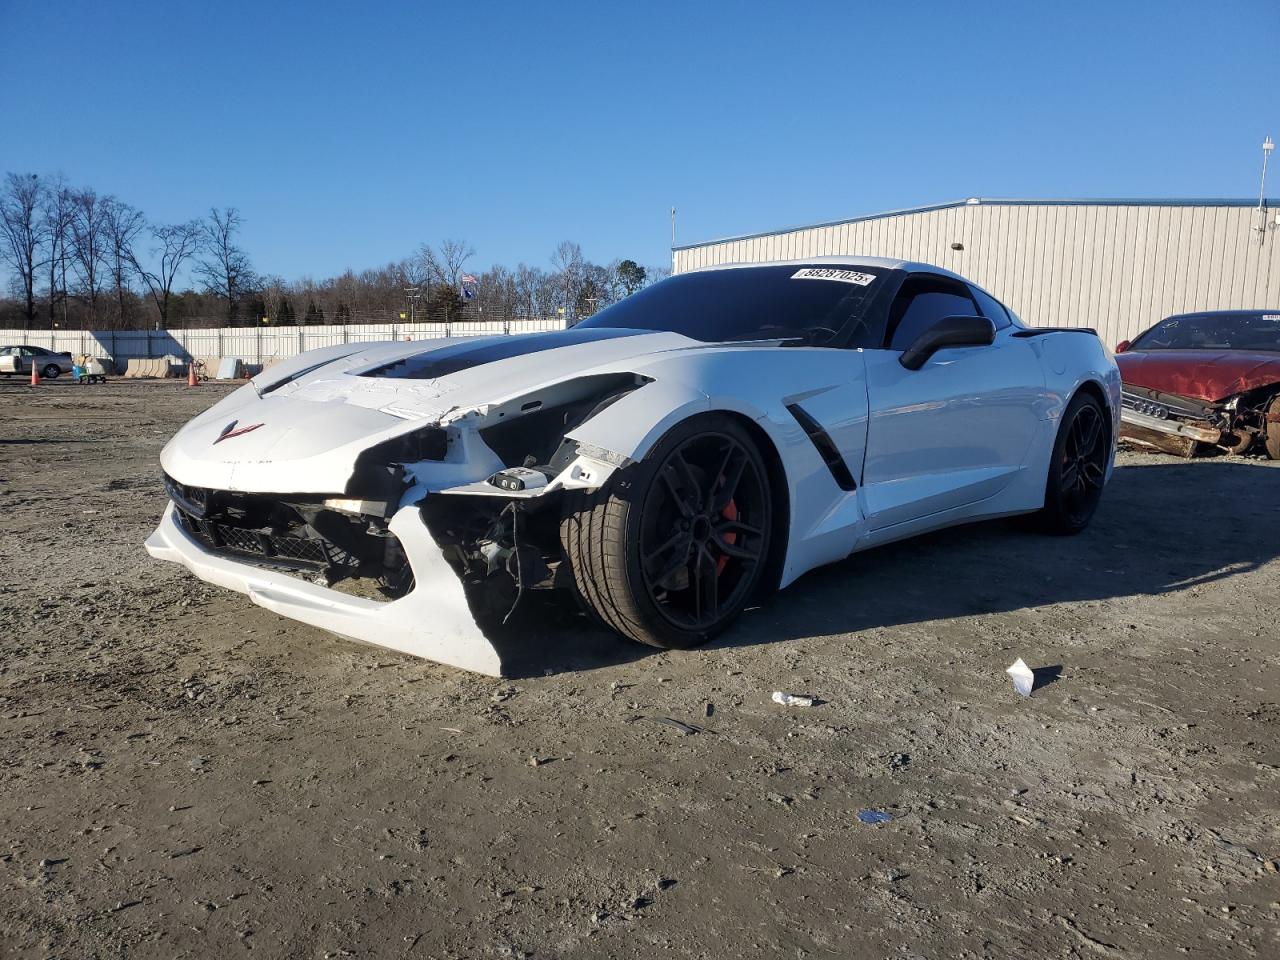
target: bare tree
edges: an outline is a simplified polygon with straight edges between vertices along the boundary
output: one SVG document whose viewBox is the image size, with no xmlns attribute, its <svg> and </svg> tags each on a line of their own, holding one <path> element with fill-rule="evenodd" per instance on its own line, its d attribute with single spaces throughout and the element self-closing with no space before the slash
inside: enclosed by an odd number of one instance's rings
<svg viewBox="0 0 1280 960">
<path fill-rule="evenodd" d="M 437 253 L 444 281 L 456 289 L 467 260 L 474 256 L 476 251 L 469 243 L 459 240 L 446 239 L 440 243 Z"/>
<path fill-rule="evenodd" d="M 45 183 L 42 207 L 42 241 L 47 245 L 47 256 L 44 263 L 48 270 L 48 306 L 51 328 L 57 305 L 62 303 L 64 322 L 67 317 L 67 266 L 70 256 L 69 247 L 71 224 L 73 213 L 72 191 L 59 174 Z"/>
<path fill-rule="evenodd" d="M 0 259 L 15 271 L 24 301 L 24 330 L 30 330 L 35 320 L 35 273 L 40 264 L 38 260 L 41 241 L 41 229 L 39 213 L 43 192 L 42 185 L 35 174 L 22 175 L 10 173 L 6 176 L 3 191 L 0 195 Z"/>
<path fill-rule="evenodd" d="M 561 297 L 560 307 L 567 312 L 576 309 L 582 294 L 583 287 L 586 281 L 587 263 L 579 244 L 569 241 L 562 241 L 551 256 L 551 262 L 555 270 Z"/>
<path fill-rule="evenodd" d="M 106 204 L 91 188 L 70 192 L 70 215 L 68 224 L 69 256 L 81 286 L 82 295 L 89 307 L 88 322 L 90 326 L 97 327 L 98 301 L 107 261 Z"/>
<path fill-rule="evenodd" d="M 414 260 L 415 274 L 421 276 L 427 288 L 424 292 L 426 301 L 425 312 L 430 319 L 447 321 L 461 310 L 463 302 L 459 293 L 459 281 L 468 259 L 475 255 L 475 250 L 469 243 L 459 240 L 443 240 L 436 249 L 424 244 L 420 248 Z"/>
<path fill-rule="evenodd" d="M 272 317 L 278 313 L 281 303 L 285 298 L 289 291 L 288 285 L 281 277 L 273 275 L 265 275 L 259 279 L 259 290 L 263 303 L 264 312 L 263 317 Z M 263 319 L 255 317 L 254 322 L 256 326 Z"/>
<path fill-rule="evenodd" d="M 560 296 L 558 280 L 552 275 L 541 269 L 521 263 L 517 267 L 514 278 L 514 290 L 520 316 L 529 318 L 553 316 Z"/>
<path fill-rule="evenodd" d="M 221 211 L 212 207 L 209 216 L 203 223 L 201 243 L 203 254 L 196 264 L 195 273 L 209 291 L 225 299 L 227 304 L 227 322 L 232 324 L 237 317 L 240 302 L 246 292 L 253 289 L 255 279 L 248 256 L 235 242 L 235 236 L 243 223 L 237 208 L 228 207 Z"/>
<path fill-rule="evenodd" d="M 126 294 L 129 290 L 129 276 L 134 258 L 134 245 L 145 224 L 144 215 L 139 211 L 111 195 L 102 200 L 106 266 L 113 286 L 118 308 L 118 323 L 123 327 L 126 317 Z"/>
<path fill-rule="evenodd" d="M 153 272 L 144 268 L 135 255 L 131 259 L 131 264 L 146 285 L 159 313 L 160 326 L 168 327 L 170 303 L 175 279 L 183 264 L 197 252 L 203 232 L 201 222 L 193 220 L 184 223 L 152 226 L 150 232 L 156 243 L 151 252 L 157 263 L 157 270 Z"/>
</svg>

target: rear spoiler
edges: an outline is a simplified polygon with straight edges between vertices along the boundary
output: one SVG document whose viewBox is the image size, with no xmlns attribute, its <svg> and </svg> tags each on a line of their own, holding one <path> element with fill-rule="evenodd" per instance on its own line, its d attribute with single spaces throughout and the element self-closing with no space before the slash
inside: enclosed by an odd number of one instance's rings
<svg viewBox="0 0 1280 960">
<path fill-rule="evenodd" d="M 1083 327 L 1035 327 L 1020 330 L 1012 334 L 1012 336 L 1022 338 L 1029 338 L 1052 333 L 1084 333 L 1098 337 L 1098 332 L 1095 328 Z"/>
</svg>

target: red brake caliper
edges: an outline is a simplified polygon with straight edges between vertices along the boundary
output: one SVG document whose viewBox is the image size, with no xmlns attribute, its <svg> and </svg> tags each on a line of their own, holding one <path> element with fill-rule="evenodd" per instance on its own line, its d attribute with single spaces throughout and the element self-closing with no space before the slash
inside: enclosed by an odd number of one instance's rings
<svg viewBox="0 0 1280 960">
<path fill-rule="evenodd" d="M 729 520 L 735 520 L 738 514 L 735 501 L 731 499 L 722 512 L 722 516 Z M 717 576 L 721 575 L 727 565 L 729 557 L 725 556 L 721 556 L 717 561 Z M 735 543 L 737 538 L 737 533 L 724 533 L 723 538 L 726 543 L 731 545 Z"/>
</svg>

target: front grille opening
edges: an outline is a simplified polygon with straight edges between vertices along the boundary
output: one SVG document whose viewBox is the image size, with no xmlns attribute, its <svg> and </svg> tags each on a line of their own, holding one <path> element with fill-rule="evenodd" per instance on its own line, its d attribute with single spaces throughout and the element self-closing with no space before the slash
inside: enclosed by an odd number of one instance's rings
<svg viewBox="0 0 1280 960">
<path fill-rule="evenodd" d="M 390 532 L 383 517 L 351 514 L 325 507 L 323 498 L 297 498 L 219 491 L 180 484 L 166 476 L 165 481 L 179 524 L 211 553 L 263 568 L 284 572 L 353 596 L 388 601 L 407 595 L 414 587 L 413 573 L 398 539 Z"/>
</svg>

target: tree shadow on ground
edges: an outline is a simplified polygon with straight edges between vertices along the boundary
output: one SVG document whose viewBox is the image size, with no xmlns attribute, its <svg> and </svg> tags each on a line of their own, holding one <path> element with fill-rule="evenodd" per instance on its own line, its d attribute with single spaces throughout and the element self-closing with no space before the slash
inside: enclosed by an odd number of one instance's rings
<svg viewBox="0 0 1280 960">
<path fill-rule="evenodd" d="M 1053 537 L 1035 533 L 1021 520 L 994 521 L 957 527 L 864 552 L 809 574 L 751 608 L 711 646 L 723 648 L 855 632 L 866 629 L 1013 611 L 1061 603 L 1175 593 L 1254 570 L 1280 555 L 1275 506 L 1280 500 L 1280 468 L 1258 461 L 1194 461 L 1173 463 L 1156 460 L 1117 468 L 1092 525 L 1076 537 Z M 576 612 L 569 598 L 541 598 L 523 607 L 505 635 L 494 640 L 512 677 L 585 670 L 637 660 L 656 651 L 618 638 Z"/>
</svg>

